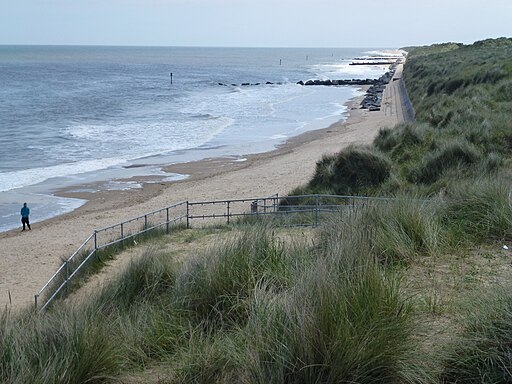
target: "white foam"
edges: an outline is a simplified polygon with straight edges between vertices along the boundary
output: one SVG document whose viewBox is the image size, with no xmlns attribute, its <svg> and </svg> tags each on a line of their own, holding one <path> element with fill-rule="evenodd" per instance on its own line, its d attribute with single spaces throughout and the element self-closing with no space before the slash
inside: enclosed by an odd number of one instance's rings
<svg viewBox="0 0 512 384">
<path fill-rule="evenodd" d="M 111 191 L 123 191 L 135 189 L 142 189 L 142 184 L 137 182 L 131 181 L 127 181 L 111 180 L 104 184 L 104 189 Z"/>
<path fill-rule="evenodd" d="M 162 122 L 154 121 L 143 123 L 126 123 L 115 126 L 109 125 L 79 125 L 68 128 L 68 133 L 92 154 L 106 154 L 114 150 L 121 152 L 128 158 L 132 159 L 167 152 L 197 147 L 207 142 L 219 132 L 223 130 L 231 124 L 232 120 L 226 117 L 210 118 L 199 117 L 187 120 Z M 72 155 L 76 152 L 77 148 L 70 148 L 63 144 L 58 148 L 62 153 Z"/>
<path fill-rule="evenodd" d="M 97 170 L 119 165 L 124 164 L 127 160 L 120 158 L 101 159 L 62 164 L 48 167 L 35 168 L 19 171 L 4 172 L 0 173 L 0 192 L 11 190 L 37 184 L 51 178 L 63 177 Z"/>
<path fill-rule="evenodd" d="M 74 145 L 67 143 L 41 149 L 49 152 L 48 156 L 53 156 L 53 161 L 63 161 L 64 163 L 56 165 L 17 171 L 0 172 L 0 192 L 7 191 L 41 183 L 49 179 L 67 177 L 96 171 L 108 168 L 128 165 L 129 161 L 145 157 L 158 155 L 174 151 L 199 147 L 208 142 L 232 123 L 234 119 L 227 117 L 208 117 L 184 122 L 178 127 L 176 122 L 164 123 L 151 123 L 144 127 L 137 124 L 123 124 L 116 127 L 105 125 L 75 125 L 66 129 L 67 134 L 72 136 L 77 141 Z M 107 157 L 113 153 L 119 153 L 120 157 Z M 92 157 L 97 159 L 88 160 Z"/>
<path fill-rule="evenodd" d="M 350 65 L 350 61 L 334 64 L 320 64 L 311 66 L 311 70 L 315 73 L 317 77 L 323 80 L 332 79 L 330 80 L 348 79 L 359 78 L 363 79 L 370 78 L 378 78 L 389 69 L 389 65 Z"/>
<path fill-rule="evenodd" d="M 272 139 L 286 139 L 288 136 L 284 134 L 276 134 L 269 137 Z"/>
</svg>

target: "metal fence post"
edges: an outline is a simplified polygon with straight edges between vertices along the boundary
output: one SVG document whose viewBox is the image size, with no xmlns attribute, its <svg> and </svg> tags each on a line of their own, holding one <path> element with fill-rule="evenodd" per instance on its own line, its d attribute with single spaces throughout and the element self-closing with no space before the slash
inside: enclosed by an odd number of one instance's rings
<svg viewBox="0 0 512 384">
<path fill-rule="evenodd" d="M 318 225 L 319 215 L 319 197 L 320 196 L 316 195 L 315 208 L 315 227 L 319 226 Z"/>
<path fill-rule="evenodd" d="M 66 291 L 68 288 L 69 272 L 69 267 L 68 269 L 69 265 L 68 260 L 66 260 L 65 263 L 65 281 Z"/>
<path fill-rule="evenodd" d="M 188 229 L 190 228 L 189 213 L 189 201 L 186 201 L 186 228 Z"/>
</svg>

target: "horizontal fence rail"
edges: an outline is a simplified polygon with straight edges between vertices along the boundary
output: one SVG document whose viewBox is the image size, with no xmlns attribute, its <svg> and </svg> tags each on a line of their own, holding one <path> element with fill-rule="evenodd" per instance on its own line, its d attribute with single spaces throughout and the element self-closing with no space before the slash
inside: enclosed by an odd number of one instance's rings
<svg viewBox="0 0 512 384">
<path fill-rule="evenodd" d="M 267 197 L 193 202 L 181 202 L 128 220 L 111 226 L 96 230 L 83 243 L 58 269 L 48 281 L 35 295 L 35 309 L 41 311 L 46 309 L 64 290 L 68 289 L 70 283 L 89 262 L 103 249 L 122 243 L 151 231 L 160 230 L 164 233 L 170 233 L 173 228 L 179 225 L 189 229 L 194 225 L 209 225 L 219 222 L 229 224 L 235 220 L 256 219 L 271 217 L 278 225 L 301 226 L 317 226 L 325 220 L 326 215 L 334 213 L 352 213 L 361 208 L 373 204 L 384 203 L 393 199 L 368 197 L 327 195 L 280 196 L 276 194 Z"/>
<path fill-rule="evenodd" d="M 235 218 L 239 217 L 250 216 L 257 214 L 263 214 L 274 213 L 278 210 L 279 200 L 278 194 L 263 198 L 250 198 L 240 199 L 220 200 L 197 202 L 188 202 L 189 212 L 188 218 L 190 227 L 193 219 L 197 222 L 198 219 L 208 224 L 214 219 L 224 219 L 228 225 Z"/>
</svg>

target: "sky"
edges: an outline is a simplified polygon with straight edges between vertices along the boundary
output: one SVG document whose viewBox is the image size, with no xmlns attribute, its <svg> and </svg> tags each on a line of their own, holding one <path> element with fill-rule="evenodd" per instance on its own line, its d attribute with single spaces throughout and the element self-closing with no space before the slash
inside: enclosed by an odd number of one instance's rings
<svg viewBox="0 0 512 384">
<path fill-rule="evenodd" d="M 271 47 L 375 47 L 390 48 L 446 42 L 470 43 L 487 38 L 512 37 L 512 0 L 263 0 L 0 0 L 0 44 L 169 46 Z"/>
</svg>

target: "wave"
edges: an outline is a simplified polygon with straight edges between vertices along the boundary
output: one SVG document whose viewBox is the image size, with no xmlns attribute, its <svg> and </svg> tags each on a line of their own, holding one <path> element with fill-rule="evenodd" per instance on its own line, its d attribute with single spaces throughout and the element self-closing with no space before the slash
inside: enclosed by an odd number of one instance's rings
<svg viewBox="0 0 512 384">
<path fill-rule="evenodd" d="M 401 55 L 403 51 L 399 50 L 394 50 L 390 49 L 392 50 L 377 50 L 367 51 L 363 53 L 373 56 L 392 57 L 401 56 Z"/>
<path fill-rule="evenodd" d="M 100 170 L 110 167 L 119 166 L 126 163 L 127 159 L 119 158 L 115 158 L 107 159 L 106 158 L 93 160 L 76 162 L 57 165 L 52 166 L 0 173 L 0 192 L 3 192 L 41 183 L 49 179 L 74 175 Z"/>
<path fill-rule="evenodd" d="M 141 124 L 123 124 L 118 126 L 108 125 L 78 125 L 68 128 L 68 136 L 72 136 L 73 146 L 69 139 L 52 147 L 36 146 L 39 151 L 47 151 L 47 157 L 57 164 L 36 168 L 0 172 L 0 192 L 8 191 L 38 184 L 50 179 L 68 177 L 111 168 L 129 166 L 130 162 L 139 159 L 202 147 L 233 123 L 233 119 L 208 113 L 197 113 L 176 128 L 175 124 L 155 123 L 145 127 Z"/>
<path fill-rule="evenodd" d="M 329 80 L 327 79 L 335 80 L 344 79 L 342 80 L 357 78 L 378 78 L 388 70 L 388 66 L 365 65 L 351 66 L 350 64 L 351 60 L 339 63 L 323 64 L 311 65 L 311 70 L 315 75 L 317 79 L 324 80 Z"/>
</svg>

